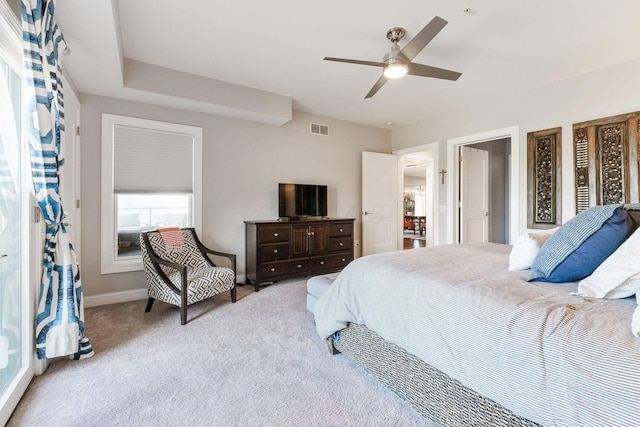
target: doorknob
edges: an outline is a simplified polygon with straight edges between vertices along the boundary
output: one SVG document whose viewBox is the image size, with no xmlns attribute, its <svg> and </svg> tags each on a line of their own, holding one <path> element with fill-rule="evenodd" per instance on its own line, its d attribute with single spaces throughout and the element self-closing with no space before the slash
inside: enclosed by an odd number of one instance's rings
<svg viewBox="0 0 640 427">
<path fill-rule="evenodd" d="M 366 211 L 365 212 L 364 210 L 363 215 L 369 215 L 370 213 Z"/>
<path fill-rule="evenodd" d="M 490 212 L 486 212 L 485 215 L 486 216 L 490 216 Z"/>
</svg>

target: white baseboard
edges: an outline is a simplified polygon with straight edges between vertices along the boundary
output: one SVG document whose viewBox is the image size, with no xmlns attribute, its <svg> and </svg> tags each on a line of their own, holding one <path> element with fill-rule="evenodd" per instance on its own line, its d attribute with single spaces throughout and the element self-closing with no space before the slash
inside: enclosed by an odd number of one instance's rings
<svg viewBox="0 0 640 427">
<path fill-rule="evenodd" d="M 91 296 L 86 296 L 84 299 L 84 306 L 85 308 L 112 304 L 146 299 L 148 298 L 146 286 L 145 288 L 111 293 L 102 294 Z"/>
<path fill-rule="evenodd" d="M 148 298 L 147 291 L 147 287 L 138 289 L 118 292 L 102 294 L 91 296 L 84 296 L 84 306 L 85 308 L 112 304 L 140 300 L 144 300 Z M 245 281 L 246 275 L 242 274 L 243 275 L 238 275 L 236 279 L 238 283 L 242 283 Z"/>
</svg>

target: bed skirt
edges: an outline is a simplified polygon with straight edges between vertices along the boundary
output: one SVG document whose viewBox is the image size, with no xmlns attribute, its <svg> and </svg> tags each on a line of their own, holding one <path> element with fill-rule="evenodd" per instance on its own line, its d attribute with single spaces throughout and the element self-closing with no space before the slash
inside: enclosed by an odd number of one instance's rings
<svg viewBox="0 0 640 427">
<path fill-rule="evenodd" d="M 538 426 L 538 424 L 520 417 L 496 403 L 465 387 L 458 381 L 449 377 L 398 346 L 385 340 L 377 334 L 362 325 L 352 323 L 338 333 L 337 339 L 330 337 L 326 340 L 332 353 L 339 352 L 366 370 L 375 378 L 400 397 L 425 418 L 440 426 L 502 426 L 506 427 L 523 426 Z"/>
</svg>

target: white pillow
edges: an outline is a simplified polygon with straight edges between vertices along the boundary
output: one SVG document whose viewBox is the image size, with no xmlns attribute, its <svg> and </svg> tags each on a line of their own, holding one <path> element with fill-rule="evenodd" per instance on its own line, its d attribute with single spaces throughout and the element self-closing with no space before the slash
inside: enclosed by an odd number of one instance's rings
<svg viewBox="0 0 640 427">
<path fill-rule="evenodd" d="M 529 232 L 522 235 L 516 240 L 509 257 L 509 265 L 508 270 L 515 271 L 522 270 L 526 270 L 530 268 L 539 251 L 542 246 L 558 228 L 548 230 L 539 232 Z"/>
<path fill-rule="evenodd" d="M 632 322 L 631 329 L 632 327 L 632 332 L 636 337 L 640 337 L 640 293 L 636 293 L 636 299 L 638 306 L 635 310 L 632 318 Z"/>
<path fill-rule="evenodd" d="M 625 298 L 634 295 L 640 288 L 640 227 L 624 242 L 618 248 L 618 249 L 600 264 L 592 274 L 579 282 L 577 292 L 579 295 L 597 298 Z"/>
</svg>

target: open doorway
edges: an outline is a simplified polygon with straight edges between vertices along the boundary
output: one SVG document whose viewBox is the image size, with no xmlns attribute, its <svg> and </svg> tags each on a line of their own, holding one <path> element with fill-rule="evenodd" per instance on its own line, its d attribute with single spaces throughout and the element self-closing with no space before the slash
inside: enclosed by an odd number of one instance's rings
<svg viewBox="0 0 640 427">
<path fill-rule="evenodd" d="M 402 182 L 402 194 L 403 200 L 402 205 L 403 213 L 402 217 L 403 225 L 403 249 L 410 249 L 423 247 L 427 246 L 427 214 L 431 209 L 432 203 L 428 169 L 433 170 L 433 162 L 426 151 L 407 155 L 401 158 L 403 175 Z M 432 235 L 432 229 L 428 231 Z"/>
<path fill-rule="evenodd" d="M 434 209 L 437 205 L 438 195 L 437 175 L 438 149 L 438 143 L 433 143 L 393 152 L 399 156 L 399 168 L 400 172 L 399 187 L 400 198 L 399 203 L 399 216 L 400 222 L 397 226 L 401 229 L 399 247 L 409 249 L 437 245 L 438 235 L 438 219 Z"/>
<path fill-rule="evenodd" d="M 511 146 L 509 137 L 494 140 L 459 146 L 458 163 L 459 184 L 458 199 L 458 243 L 490 242 L 507 244 L 509 239 L 509 190 L 510 186 L 509 171 L 509 165 Z"/>
<path fill-rule="evenodd" d="M 491 193 L 488 211 L 492 230 L 491 238 L 486 240 L 512 244 L 519 231 L 519 217 L 518 213 L 519 201 L 518 189 L 519 181 L 519 126 L 505 128 L 448 140 L 447 163 L 449 170 L 454 173 L 447 175 L 447 186 L 449 190 L 447 197 L 447 243 L 461 242 L 461 230 L 460 189 L 464 184 L 461 180 L 459 159 L 458 155 L 461 146 L 470 146 L 476 149 L 493 150 L 495 155 L 493 165 L 500 166 L 499 171 L 495 172 L 492 182 L 489 186 Z"/>
</svg>

